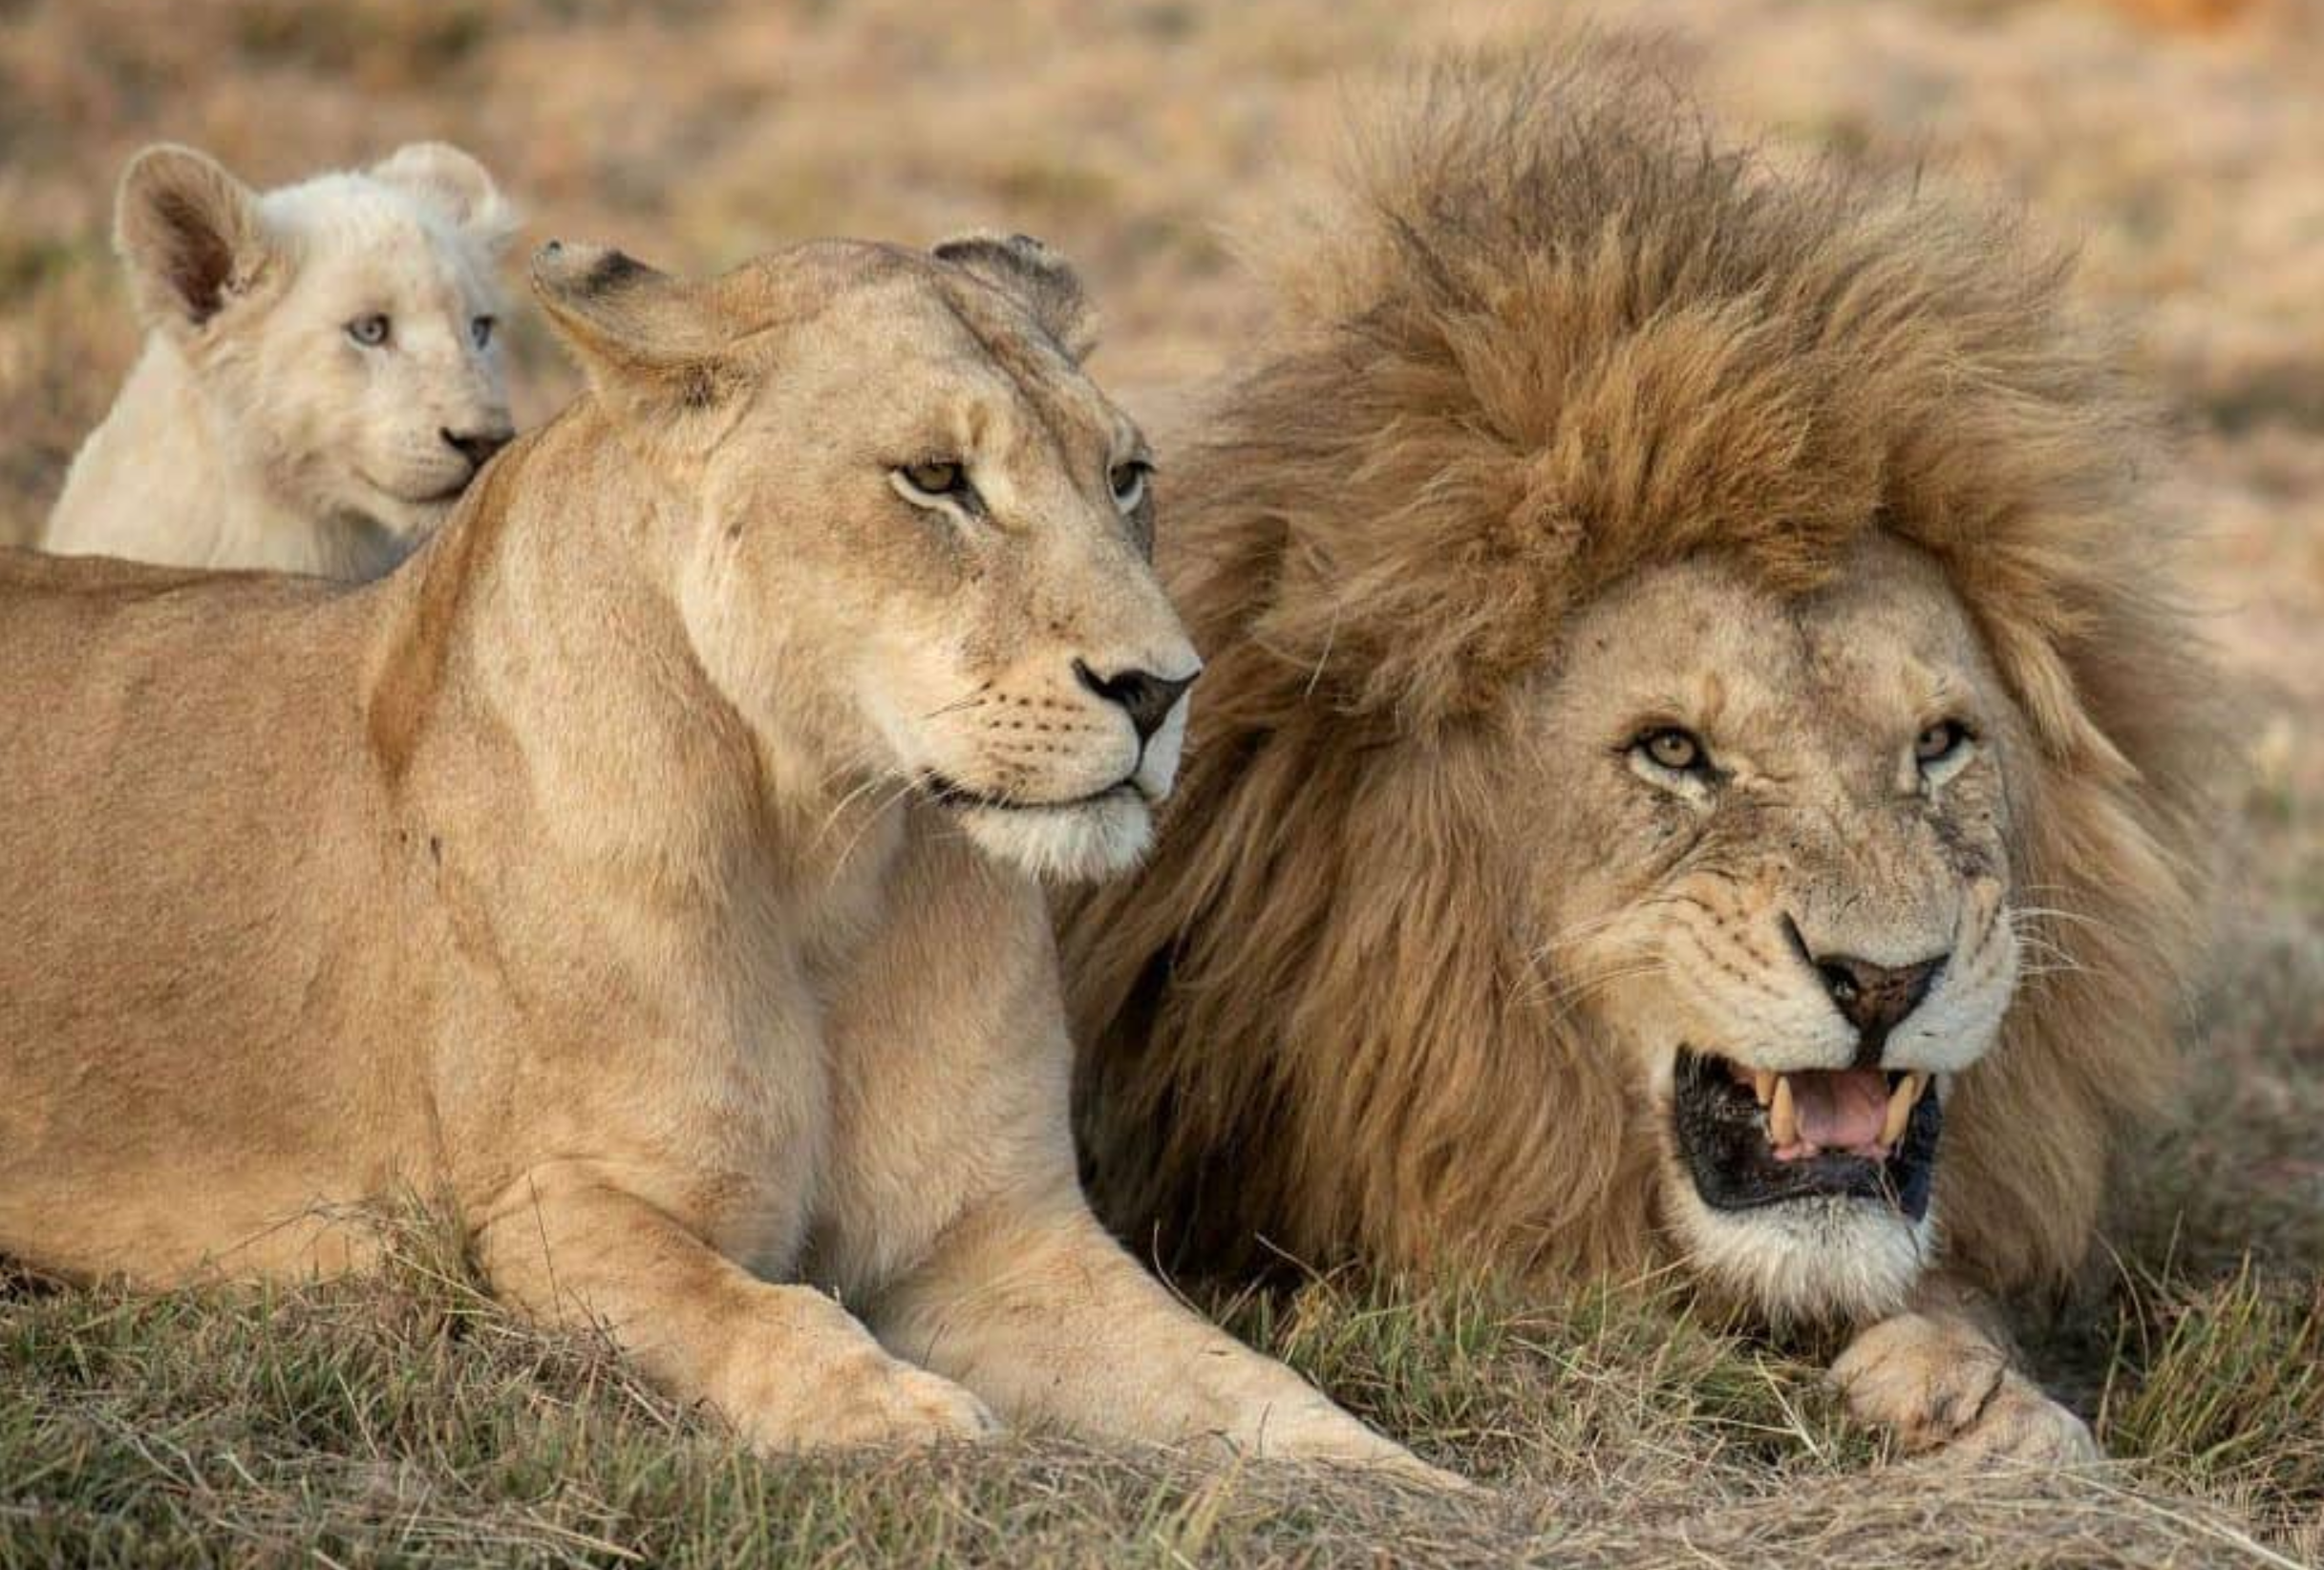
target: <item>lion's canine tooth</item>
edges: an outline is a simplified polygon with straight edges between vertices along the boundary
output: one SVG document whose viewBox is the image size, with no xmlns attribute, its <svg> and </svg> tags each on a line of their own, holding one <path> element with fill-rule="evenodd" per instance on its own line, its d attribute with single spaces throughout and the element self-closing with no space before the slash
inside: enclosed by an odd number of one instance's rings
<svg viewBox="0 0 2324 1570">
<path fill-rule="evenodd" d="M 1798 1132 L 1792 1093 L 1787 1076 L 1777 1075 L 1768 1118 L 1769 1135 L 1772 1144 L 1780 1151 L 1797 1143 Z"/>
<path fill-rule="evenodd" d="M 1914 1108 L 1926 1085 L 1927 1075 L 1914 1071 L 1904 1075 L 1889 1098 L 1880 1143 L 1892 1149 L 1901 1141 Z"/>
<path fill-rule="evenodd" d="M 1753 1071 L 1753 1088 L 1758 1104 L 1762 1108 L 1768 1107 L 1772 1101 L 1779 1076 L 1772 1071 L 1761 1069 Z"/>
</svg>

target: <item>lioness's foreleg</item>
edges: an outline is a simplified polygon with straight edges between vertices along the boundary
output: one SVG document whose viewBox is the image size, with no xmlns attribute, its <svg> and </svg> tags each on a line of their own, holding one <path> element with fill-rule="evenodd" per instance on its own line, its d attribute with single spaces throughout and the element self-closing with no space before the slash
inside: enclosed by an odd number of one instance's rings
<svg viewBox="0 0 2324 1570">
<path fill-rule="evenodd" d="M 810 1288 L 759 1282 L 649 1202 L 572 1169 L 554 1169 L 522 1178 L 487 1218 L 478 1234 L 482 1263 L 496 1293 L 544 1324 L 602 1326 L 650 1378 L 682 1399 L 708 1401 L 757 1449 L 770 1452 L 978 1437 L 996 1428 L 985 1405 L 961 1386 L 894 1358 L 833 1299 Z"/>
<path fill-rule="evenodd" d="M 1924 1287 L 1910 1309 L 1865 1328 L 1836 1361 L 1830 1374 L 1853 1416 L 1894 1432 L 1908 1452 L 1970 1459 L 1991 1455 L 2061 1466 L 2096 1460 L 2100 1454 L 2086 1424 L 2018 1369 L 1994 1306 L 1967 1288 L 1939 1280 Z"/>
<path fill-rule="evenodd" d="M 894 1351 L 968 1385 L 1006 1415 L 1053 1419 L 1081 1431 L 1153 1444 L 1211 1440 L 1240 1453 L 1281 1459 L 1369 1466 L 1436 1486 L 1468 1486 L 1362 1425 L 1286 1366 L 1252 1351 L 1179 1303 L 1100 1228 L 1070 1179 L 1033 1193 L 990 1200 L 953 1224 L 927 1262 L 868 1305 L 866 1318 Z"/>
</svg>

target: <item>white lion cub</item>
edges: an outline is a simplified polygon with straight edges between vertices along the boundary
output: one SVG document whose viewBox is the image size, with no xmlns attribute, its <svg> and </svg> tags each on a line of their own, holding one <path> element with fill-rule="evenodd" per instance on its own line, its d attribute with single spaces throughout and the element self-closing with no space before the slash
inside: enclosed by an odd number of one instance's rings
<svg viewBox="0 0 2324 1570">
<path fill-rule="evenodd" d="M 478 470 L 513 434 L 494 342 L 500 311 L 494 258 L 516 225 L 489 174 L 470 156 L 441 143 L 416 143 L 363 171 L 331 173 L 260 195 L 200 152 L 167 144 L 144 150 L 127 167 L 117 201 L 116 238 L 149 337 L 113 410 L 78 452 L 41 544 L 53 553 L 113 555 L 176 565 L 268 568 L 359 580 L 387 572 L 440 523 Z"/>
</svg>

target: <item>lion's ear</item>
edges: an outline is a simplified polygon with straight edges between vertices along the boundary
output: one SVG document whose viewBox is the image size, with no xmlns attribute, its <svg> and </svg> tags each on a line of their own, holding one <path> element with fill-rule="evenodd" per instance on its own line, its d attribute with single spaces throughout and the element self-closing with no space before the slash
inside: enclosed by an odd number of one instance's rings
<svg viewBox="0 0 2324 1570">
<path fill-rule="evenodd" d="M 1096 348 L 1098 337 L 1098 320 L 1074 269 L 1063 258 L 1032 236 L 979 231 L 944 240 L 933 248 L 934 257 L 957 266 L 1019 302 L 1077 364 Z"/>
<path fill-rule="evenodd" d="M 670 276 L 613 248 L 551 241 L 535 253 L 530 270 L 535 290 L 557 331 L 575 353 L 597 392 L 629 414 L 672 414 L 703 410 L 721 401 L 733 381 L 725 353 L 729 337 L 726 322 L 706 286 Z"/>
<path fill-rule="evenodd" d="M 139 152 L 126 169 L 117 197 L 116 244 L 129 270 L 139 311 L 149 326 L 183 330 L 202 328 L 236 299 L 251 293 L 281 259 L 278 245 L 261 217 L 257 196 L 213 159 L 190 148 L 163 143 Z"/>
<path fill-rule="evenodd" d="M 437 207 L 464 230 L 493 250 L 504 245 L 518 226 L 517 216 L 483 165 L 464 151 L 441 141 L 408 143 L 366 171 L 370 178 L 404 191 Z"/>
</svg>

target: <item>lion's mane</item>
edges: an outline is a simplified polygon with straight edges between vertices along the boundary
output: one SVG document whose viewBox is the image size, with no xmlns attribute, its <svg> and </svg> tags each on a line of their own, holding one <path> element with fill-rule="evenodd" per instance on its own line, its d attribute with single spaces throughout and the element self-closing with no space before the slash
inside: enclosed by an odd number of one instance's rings
<svg viewBox="0 0 2324 1570">
<path fill-rule="evenodd" d="M 1995 1052 L 1954 1091 L 1940 1184 L 1949 1257 L 1996 1285 L 2054 1277 L 2087 1250 L 2118 1127 L 2167 1086 L 2199 923 L 2198 836 L 2213 694 L 2173 578 L 2171 535 L 2144 503 L 2146 419 L 2064 297 L 2068 263 L 2009 216 L 1935 195 L 1918 177 L 1780 161 L 1721 140 L 1641 54 L 1595 47 L 1558 64 L 1473 55 L 1435 67 L 1358 154 L 1344 201 L 1280 249 L 1280 325 L 1209 407 L 1165 469 L 1164 565 L 1206 658 L 1183 785 L 1148 866 L 1063 912 L 1059 926 L 1081 1058 L 1076 1099 L 1087 1178 L 1102 1213 L 1137 1246 L 1183 1267 L 1245 1267 L 1273 1255 L 1411 1269 L 1478 1255 L 1526 1270 L 1630 1269 L 1653 1260 L 1653 1143 L 1621 1059 L 1545 999 L 1505 824 L 1529 807 L 1491 759 L 1569 611 L 1628 572 L 1712 549 L 1738 553 L 1778 595 L 1814 586 L 1866 531 L 1888 531 L 1931 553 L 1969 609 L 2040 747 L 2017 799 L 2014 880 L 2043 950 Z"/>
</svg>

